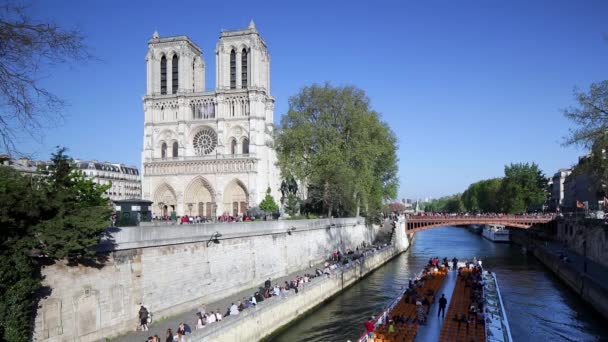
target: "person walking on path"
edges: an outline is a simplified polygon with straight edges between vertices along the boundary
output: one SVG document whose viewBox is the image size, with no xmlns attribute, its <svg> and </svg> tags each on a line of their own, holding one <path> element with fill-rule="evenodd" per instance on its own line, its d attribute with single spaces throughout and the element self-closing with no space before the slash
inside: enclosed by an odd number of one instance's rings
<svg viewBox="0 0 608 342">
<path fill-rule="evenodd" d="M 142 305 L 140 308 L 139 313 L 138 312 L 141 327 L 142 331 L 147 331 L 148 329 L 148 321 L 149 313 L 147 309 Z"/>
<path fill-rule="evenodd" d="M 444 318 L 445 314 L 445 309 L 447 305 L 447 299 L 445 298 L 445 294 L 442 294 L 442 296 L 439 300 L 439 304 L 438 317 L 440 317 L 440 314 L 442 318 Z"/>
</svg>

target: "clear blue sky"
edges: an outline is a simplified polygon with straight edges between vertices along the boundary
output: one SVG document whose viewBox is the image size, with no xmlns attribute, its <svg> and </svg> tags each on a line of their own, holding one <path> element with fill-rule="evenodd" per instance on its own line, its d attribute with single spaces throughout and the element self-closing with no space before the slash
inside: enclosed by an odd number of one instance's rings
<svg viewBox="0 0 608 342">
<path fill-rule="evenodd" d="M 70 103 L 64 122 L 46 132 L 42 143 L 24 142 L 20 147 L 42 159 L 47 158 L 55 145 L 68 146 L 73 157 L 121 162 L 140 166 L 143 124 L 142 96 L 145 91 L 145 59 L 147 41 L 156 29 L 162 36 L 186 34 L 202 47 L 207 67 L 207 89 L 213 89 L 215 80 L 214 49 L 221 29 L 244 28 L 252 17 L 270 49 L 272 93 L 276 99 L 275 123 L 287 111 L 287 99 L 305 85 L 328 81 L 336 85 L 352 84 L 366 90 L 374 108 L 380 112 L 399 138 L 399 157 L 400 197 L 438 196 L 463 191 L 471 182 L 502 175 L 504 164 L 511 162 L 537 162 L 548 175 L 573 164 L 583 151 L 559 146 L 570 124 L 563 118 L 560 110 L 573 104 L 573 87 L 587 88 L 590 83 L 608 79 L 608 42 L 602 36 L 608 32 L 608 1 L 420 1 L 413 3 L 374 1 L 278 1 L 274 2 L 248 1 L 75 1 L 34 1 L 33 16 L 52 19 L 66 28 L 81 27 L 94 54 L 103 61 L 53 70 L 45 85 Z"/>
</svg>

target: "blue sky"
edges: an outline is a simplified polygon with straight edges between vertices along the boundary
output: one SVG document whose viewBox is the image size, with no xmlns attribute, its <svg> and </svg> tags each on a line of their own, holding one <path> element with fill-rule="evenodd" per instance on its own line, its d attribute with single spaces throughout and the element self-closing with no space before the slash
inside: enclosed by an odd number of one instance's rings
<svg viewBox="0 0 608 342">
<path fill-rule="evenodd" d="M 608 1 L 372 1 L 275 1 L 72 1 L 34 1 L 32 10 L 34 17 L 50 19 L 67 28 L 81 28 L 92 51 L 101 61 L 52 69 L 44 82 L 48 88 L 69 102 L 64 121 L 43 132 L 43 142 L 22 141 L 20 148 L 42 159 L 48 158 L 55 145 L 67 146 L 73 157 L 121 162 L 140 166 L 143 125 L 142 97 L 145 91 L 145 63 L 146 43 L 156 29 L 162 36 L 186 34 L 202 47 L 207 67 L 206 81 L 208 90 L 215 86 L 214 49 L 221 29 L 242 29 L 253 19 L 269 47 L 271 55 L 271 93 L 276 98 L 275 123 L 287 111 L 287 99 L 305 85 L 329 81 L 336 85 L 355 85 L 366 91 L 375 109 L 380 112 L 399 138 L 399 159 L 400 197 L 439 196 L 463 191 L 471 182 L 502 175 L 505 164 L 512 162 L 537 162 L 548 175 L 575 163 L 583 151 L 559 146 L 570 125 L 561 114 L 562 109 L 574 104 L 572 93 L 574 87 L 586 89 L 590 83 L 608 79 L 608 42 L 603 36 L 608 30 Z"/>
</svg>

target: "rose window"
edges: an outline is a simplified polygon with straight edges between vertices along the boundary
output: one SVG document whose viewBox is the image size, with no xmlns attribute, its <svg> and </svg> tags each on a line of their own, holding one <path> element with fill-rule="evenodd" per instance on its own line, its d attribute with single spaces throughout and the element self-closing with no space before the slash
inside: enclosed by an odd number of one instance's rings
<svg viewBox="0 0 608 342">
<path fill-rule="evenodd" d="M 217 137 L 216 132 L 209 128 L 205 128 L 199 132 L 194 136 L 193 142 L 194 150 L 197 155 L 205 155 L 210 153 L 214 150 L 217 145 Z"/>
</svg>

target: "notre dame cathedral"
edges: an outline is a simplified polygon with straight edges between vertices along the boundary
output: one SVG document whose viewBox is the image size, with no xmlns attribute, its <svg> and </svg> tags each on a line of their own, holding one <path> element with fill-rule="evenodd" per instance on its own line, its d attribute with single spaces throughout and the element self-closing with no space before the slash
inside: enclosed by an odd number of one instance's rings
<svg viewBox="0 0 608 342">
<path fill-rule="evenodd" d="M 144 114 L 144 136 L 142 156 L 142 196 L 154 202 L 152 211 L 159 215 L 190 215 L 212 217 L 224 214 L 241 215 L 250 207 L 258 205 L 269 186 L 274 198 L 278 199 L 280 176 L 276 164 L 276 156 L 273 146 L 273 123 L 274 99 L 270 94 L 270 58 L 265 41 L 261 37 L 252 21 L 246 29 L 221 32 L 215 51 L 215 90 L 209 91 L 205 88 L 206 66 L 202 49 L 186 36 L 160 37 L 156 32 L 148 42 L 147 65 L 147 91 L 143 100 Z"/>
</svg>

